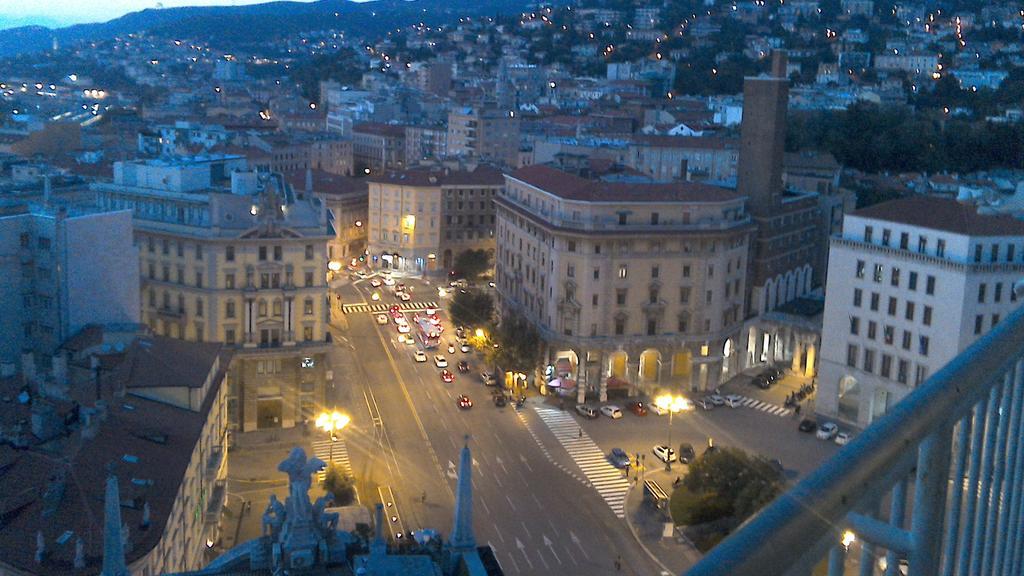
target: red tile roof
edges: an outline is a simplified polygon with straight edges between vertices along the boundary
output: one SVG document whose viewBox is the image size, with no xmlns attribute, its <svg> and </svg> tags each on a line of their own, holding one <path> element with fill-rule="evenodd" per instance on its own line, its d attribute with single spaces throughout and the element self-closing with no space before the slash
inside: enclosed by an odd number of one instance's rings
<svg viewBox="0 0 1024 576">
<path fill-rule="evenodd" d="M 405 133 L 405 126 L 399 125 L 394 125 L 379 123 L 362 123 L 354 125 L 352 129 L 353 133 L 371 134 L 389 137 L 404 137 Z"/>
<path fill-rule="evenodd" d="M 598 202 L 669 202 L 714 203 L 734 201 L 742 197 L 738 193 L 725 188 L 692 182 L 654 183 L 612 182 L 588 179 L 544 165 L 533 165 L 518 169 L 508 176 L 565 199 Z"/>
<path fill-rule="evenodd" d="M 501 170 L 485 165 L 479 165 L 473 171 L 461 170 L 432 170 L 414 169 L 397 172 L 386 172 L 366 179 L 371 182 L 397 184 L 408 186 L 500 186 L 505 182 Z"/>
<path fill-rule="evenodd" d="M 881 203 L 855 211 L 852 215 L 971 236 L 1003 236 L 1024 235 L 1024 221 L 1005 214 L 979 214 L 975 205 L 968 203 L 962 203 L 950 198 L 927 196 L 914 196 Z"/>
</svg>

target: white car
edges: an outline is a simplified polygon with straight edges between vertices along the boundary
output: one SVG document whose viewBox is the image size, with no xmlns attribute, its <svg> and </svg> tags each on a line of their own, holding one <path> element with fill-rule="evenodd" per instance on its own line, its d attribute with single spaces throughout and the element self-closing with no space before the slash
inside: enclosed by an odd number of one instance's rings
<svg viewBox="0 0 1024 576">
<path fill-rule="evenodd" d="M 385 314 L 380 314 L 376 315 L 376 321 L 378 325 L 386 325 L 388 322 L 388 316 Z"/>
<path fill-rule="evenodd" d="M 383 280 L 383 284 L 387 286 L 392 286 L 396 284 L 396 282 L 393 278 L 389 277 L 387 277 Z"/>
<path fill-rule="evenodd" d="M 448 368 L 448 363 L 446 357 L 442 355 L 434 355 L 434 361 L 435 365 L 439 368 Z"/>
<path fill-rule="evenodd" d="M 830 440 L 836 437 L 839 431 L 837 424 L 830 422 L 825 422 L 819 426 L 815 436 L 821 440 Z"/>
<path fill-rule="evenodd" d="M 655 456 L 663 462 L 667 463 L 676 461 L 676 455 L 674 450 L 664 445 L 657 445 L 653 447 L 652 451 Z"/>
<path fill-rule="evenodd" d="M 724 397 L 724 401 L 726 405 L 732 408 L 738 408 L 744 397 L 735 394 L 731 394 Z"/>
<path fill-rule="evenodd" d="M 467 343 L 463 342 L 460 347 L 460 351 L 463 353 L 469 353 L 471 350 L 470 346 Z"/>
<path fill-rule="evenodd" d="M 844 445 L 848 444 L 851 439 L 850 434 L 846 432 L 840 432 L 834 437 L 834 442 L 838 445 Z"/>
<path fill-rule="evenodd" d="M 605 405 L 600 408 L 600 412 L 606 416 L 615 419 L 619 419 L 623 417 L 622 410 L 618 406 L 612 405 Z"/>
<path fill-rule="evenodd" d="M 407 334 L 411 332 L 411 329 L 408 323 L 404 323 L 397 324 L 397 329 L 400 335 L 401 334 Z"/>
<path fill-rule="evenodd" d="M 375 288 L 380 287 L 382 284 L 381 280 L 377 278 L 372 278 L 370 282 L 371 286 Z"/>
<path fill-rule="evenodd" d="M 648 403 L 646 405 L 650 413 L 657 415 L 663 415 L 667 413 L 667 410 L 659 406 L 655 403 Z"/>
<path fill-rule="evenodd" d="M 406 292 L 399 292 L 397 296 L 401 301 L 406 302 L 411 301 L 412 297 Z"/>
<path fill-rule="evenodd" d="M 723 406 L 725 403 L 725 398 L 717 394 L 713 394 L 708 397 L 712 404 L 716 406 Z"/>
<path fill-rule="evenodd" d="M 421 350 L 416 350 L 414 353 L 414 360 L 417 362 L 425 362 L 427 361 L 427 357 L 425 353 Z"/>
</svg>

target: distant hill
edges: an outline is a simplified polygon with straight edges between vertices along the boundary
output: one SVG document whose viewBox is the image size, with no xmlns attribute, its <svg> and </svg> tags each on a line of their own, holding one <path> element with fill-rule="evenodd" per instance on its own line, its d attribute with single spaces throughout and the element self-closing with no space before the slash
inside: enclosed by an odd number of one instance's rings
<svg viewBox="0 0 1024 576">
<path fill-rule="evenodd" d="M 422 21 L 431 24 L 446 23 L 457 17 L 515 13 L 525 8 L 528 0 L 474 0 L 467 2 L 444 0 L 382 0 L 358 3 L 345 0 L 322 0 L 310 3 L 282 1 L 240 6 L 192 7 L 149 9 L 131 13 L 103 23 L 81 24 L 55 29 L 38 26 L 29 26 L 6 29 L 0 36 L 0 57 L 47 50 L 51 47 L 55 37 L 62 47 L 81 40 L 100 40 L 142 31 L 156 34 L 208 39 L 211 43 L 236 42 L 332 28 L 368 35 L 382 34 L 389 29 Z"/>
</svg>

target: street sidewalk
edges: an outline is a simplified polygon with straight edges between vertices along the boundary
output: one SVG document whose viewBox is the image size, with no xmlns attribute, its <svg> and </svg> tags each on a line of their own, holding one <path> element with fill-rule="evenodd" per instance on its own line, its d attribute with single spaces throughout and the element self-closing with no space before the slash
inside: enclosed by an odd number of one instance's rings
<svg viewBox="0 0 1024 576">
<path fill-rule="evenodd" d="M 643 482 L 634 472 L 633 477 L 634 485 L 626 496 L 626 521 L 635 539 L 649 556 L 668 574 L 682 574 L 704 556 L 695 548 L 673 528 L 666 528 L 672 524 L 667 511 L 659 511 L 649 502 L 645 501 Z M 671 496 L 673 480 L 678 476 L 686 476 L 685 466 L 676 464 L 672 472 L 667 472 L 659 462 L 654 464 L 640 475 L 645 480 L 655 480 Z M 664 536 L 669 529 L 669 537 Z"/>
</svg>

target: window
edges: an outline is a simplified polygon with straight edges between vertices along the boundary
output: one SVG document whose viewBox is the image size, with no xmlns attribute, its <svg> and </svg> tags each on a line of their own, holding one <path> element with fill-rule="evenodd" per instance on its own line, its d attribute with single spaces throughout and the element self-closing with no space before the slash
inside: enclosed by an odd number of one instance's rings
<svg viewBox="0 0 1024 576">
<path fill-rule="evenodd" d="M 991 323 L 992 321 L 991 327 L 994 328 L 996 327 L 1000 320 L 1000 315 L 998 314 L 993 314 L 991 318 Z"/>
<path fill-rule="evenodd" d="M 930 326 L 932 319 L 932 306 L 924 306 L 923 311 L 923 316 L 922 321 L 925 326 Z"/>
<path fill-rule="evenodd" d="M 707 291 L 706 292 L 706 302 L 707 304 L 711 304 L 713 300 L 713 291 L 709 290 Z"/>
<path fill-rule="evenodd" d="M 915 386 L 919 385 L 923 383 L 927 376 L 927 369 L 925 366 L 918 364 L 915 368 Z"/>
<path fill-rule="evenodd" d="M 273 316 L 277 317 L 282 315 L 282 304 L 280 300 L 274 300 L 272 304 L 272 312 Z"/>
<path fill-rule="evenodd" d="M 886 345 L 892 345 L 894 341 L 894 337 L 895 329 L 891 326 L 886 325 L 883 330 L 883 339 Z"/>
<path fill-rule="evenodd" d="M 225 247 L 225 260 L 230 262 L 235 260 L 235 253 L 234 246 L 230 245 Z"/>
<path fill-rule="evenodd" d="M 572 264 L 568 264 L 567 267 L 567 276 L 571 278 L 575 277 L 575 266 Z"/>
<path fill-rule="evenodd" d="M 270 287 L 270 274 L 265 272 L 260 274 L 260 288 L 265 289 Z"/>
<path fill-rule="evenodd" d="M 680 304 L 689 304 L 690 300 L 691 288 L 689 287 L 680 287 Z"/>
<path fill-rule="evenodd" d="M 598 307 L 599 298 L 598 294 L 593 294 L 592 297 L 592 306 L 596 307 L 597 305 Z"/>
<path fill-rule="evenodd" d="M 165 283 L 170 281 L 169 266 L 163 264 L 162 269 L 162 279 Z"/>
<path fill-rule="evenodd" d="M 902 340 L 901 347 L 905 350 L 910 350 L 911 347 L 912 335 L 910 331 L 903 331 L 902 336 Z"/>
<path fill-rule="evenodd" d="M 305 316 L 306 315 L 312 315 L 314 310 L 313 303 L 313 298 L 305 298 L 303 306 Z"/>
<path fill-rule="evenodd" d="M 872 243 L 873 239 L 873 226 L 866 226 L 864 232 L 864 242 L 868 243 Z"/>
<path fill-rule="evenodd" d="M 977 299 L 978 303 L 984 303 L 986 296 L 986 289 L 987 287 L 985 283 L 980 283 L 978 290 L 978 295 Z"/>
<path fill-rule="evenodd" d="M 151 253 L 155 252 L 155 239 L 152 237 L 148 237 L 147 240 L 148 247 L 148 251 Z M 28 242 L 28 236 L 23 234 L 23 239 L 22 246 L 27 248 Z"/>
<path fill-rule="evenodd" d="M 873 278 L 874 282 L 879 283 L 882 281 L 883 273 L 883 266 L 879 264 L 874 265 Z"/>
<path fill-rule="evenodd" d="M 942 258 L 945 252 L 946 244 L 944 239 L 938 239 L 936 249 L 936 256 Z"/>
<path fill-rule="evenodd" d="M 682 333 L 686 333 L 688 330 L 688 323 L 686 318 L 680 317 L 678 320 L 678 332 Z"/>
<path fill-rule="evenodd" d="M 974 325 L 974 334 L 977 335 L 981 334 L 983 330 L 984 316 L 982 315 L 976 315 Z"/>
<path fill-rule="evenodd" d="M 1012 244 L 1007 245 L 1006 260 L 1008 262 L 1013 262 L 1015 255 L 1015 246 L 1016 245 Z"/>
<path fill-rule="evenodd" d="M 576 250 L 576 242 L 570 239 L 567 243 L 567 251 L 570 252 L 575 252 Z"/>
<path fill-rule="evenodd" d="M 653 211 L 650 215 L 650 223 L 653 225 L 657 225 L 659 222 L 659 213 Z"/>
<path fill-rule="evenodd" d="M 601 254 L 601 245 L 600 243 L 596 243 L 594 246 L 594 253 L 597 254 Z"/>
<path fill-rule="evenodd" d="M 276 244 L 273 248 L 273 259 L 276 261 L 281 261 L 283 253 L 282 246 Z"/>
<path fill-rule="evenodd" d="M 691 274 L 691 267 L 688 265 L 684 265 L 683 268 L 683 278 L 689 278 Z"/>
<path fill-rule="evenodd" d="M 196 316 L 201 318 L 204 314 L 204 301 L 200 298 L 196 298 Z"/>
<path fill-rule="evenodd" d="M 998 260 L 999 250 L 999 244 L 992 244 L 990 251 L 990 262 L 995 262 Z"/>
<path fill-rule="evenodd" d="M 863 365 L 863 370 L 869 373 L 873 373 L 874 369 L 875 359 L 875 354 L 874 350 L 869 349 L 865 348 L 864 352 Z"/>
<path fill-rule="evenodd" d="M 203 248 L 202 244 L 197 243 L 195 247 L 195 257 L 198 261 L 203 259 Z"/>
<path fill-rule="evenodd" d="M 881 355 L 880 374 L 882 377 L 889 378 L 891 377 L 892 359 L 891 355 L 886 354 Z"/>
<path fill-rule="evenodd" d="M 858 347 L 853 344 L 848 344 L 846 365 L 850 367 L 855 367 L 857 363 L 858 351 Z"/>
<path fill-rule="evenodd" d="M 918 251 L 920 253 L 926 253 L 927 249 L 927 238 L 923 236 L 919 236 Z"/>
<path fill-rule="evenodd" d="M 649 304 L 657 304 L 659 300 L 659 290 L 655 288 L 649 289 Z"/>
<path fill-rule="evenodd" d="M 309 287 L 314 286 L 314 276 L 313 272 L 308 271 L 304 273 L 304 286 Z"/>
<path fill-rule="evenodd" d="M 926 295 L 933 295 L 935 291 L 935 277 L 929 274 L 926 279 Z"/>
<path fill-rule="evenodd" d="M 236 340 L 235 329 L 225 329 L 225 342 L 228 344 L 234 344 Z"/>
<path fill-rule="evenodd" d="M 614 324 L 614 331 L 615 335 L 623 335 L 625 330 L 625 319 L 620 317 L 615 319 Z"/>
<path fill-rule="evenodd" d="M 622 306 L 626 304 L 627 296 L 627 290 L 617 290 L 616 295 L 616 305 Z"/>
<path fill-rule="evenodd" d="M 305 247 L 305 260 L 313 260 L 314 256 L 314 246 L 311 244 L 307 244 Z"/>
<path fill-rule="evenodd" d="M 994 289 L 994 302 L 998 303 L 1001 302 L 1003 283 L 996 283 Z"/>
<path fill-rule="evenodd" d="M 975 263 L 980 263 L 982 258 L 983 249 L 982 245 L 979 244 L 974 246 L 974 255 L 973 259 Z"/>
<path fill-rule="evenodd" d="M 863 260 L 858 260 L 856 266 L 856 277 L 860 279 L 864 277 L 865 268 L 866 264 Z"/>
<path fill-rule="evenodd" d="M 162 254 L 164 255 L 168 255 L 169 253 L 169 241 L 165 238 L 161 240 L 161 246 Z"/>
<path fill-rule="evenodd" d="M 895 316 L 897 312 L 898 303 L 896 297 L 889 297 L 888 302 L 888 307 L 887 311 L 889 316 Z"/>
<path fill-rule="evenodd" d="M 619 266 L 618 273 L 618 278 L 623 279 L 627 278 L 627 266 L 623 264 Z"/>
<path fill-rule="evenodd" d="M 652 266 L 651 271 L 651 278 L 658 278 L 659 276 L 660 270 L 659 266 Z"/>
<path fill-rule="evenodd" d="M 235 289 L 235 276 L 232 272 L 225 275 L 225 289 Z"/>
<path fill-rule="evenodd" d="M 917 287 L 918 273 L 913 271 L 909 273 L 908 284 L 908 288 L 913 291 L 916 291 Z"/>
<path fill-rule="evenodd" d="M 903 359 L 899 359 L 897 365 L 897 381 L 902 384 L 906 384 L 907 382 L 908 362 Z"/>
<path fill-rule="evenodd" d="M 618 216 L 618 224 L 621 225 L 626 225 L 627 223 L 627 219 L 628 215 L 625 213 L 619 213 Z"/>
<path fill-rule="evenodd" d="M 594 280 L 598 280 L 600 277 L 600 269 L 596 268 L 593 271 L 593 278 Z"/>
<path fill-rule="evenodd" d="M 891 229 L 883 229 L 882 236 L 882 245 L 889 246 L 891 238 Z"/>
<path fill-rule="evenodd" d="M 850 319 L 850 335 L 859 335 L 859 318 L 851 316 Z"/>
<path fill-rule="evenodd" d="M 231 319 L 236 318 L 236 309 L 234 301 L 227 301 L 225 305 L 225 317 Z"/>
<path fill-rule="evenodd" d="M 871 296 L 870 309 L 873 311 L 878 311 L 879 307 L 880 297 L 878 293 L 872 293 Z"/>
<path fill-rule="evenodd" d="M 923 335 L 919 335 L 919 353 L 923 356 L 927 356 L 929 348 L 929 338 Z"/>
<path fill-rule="evenodd" d="M 861 307 L 862 303 L 862 290 L 858 288 L 854 290 L 853 301 L 853 305 L 856 307 Z"/>
<path fill-rule="evenodd" d="M 652 336 L 657 334 L 657 319 L 648 319 L 647 324 L 647 334 Z"/>
<path fill-rule="evenodd" d="M 203 287 L 203 273 L 200 271 L 196 271 L 195 276 L 196 274 L 196 287 L 201 288 Z"/>
<path fill-rule="evenodd" d="M 905 304 L 905 319 L 910 321 L 914 321 L 915 309 L 915 303 L 908 301 Z"/>
<path fill-rule="evenodd" d="M 258 259 L 261 261 L 265 261 L 267 258 L 267 250 L 266 246 L 260 246 L 258 249 Z"/>
<path fill-rule="evenodd" d="M 877 323 L 873 321 L 868 321 L 867 337 L 872 340 L 876 339 L 877 327 Z"/>
<path fill-rule="evenodd" d="M 184 254 L 184 246 L 183 242 L 176 242 L 176 251 L 177 257 L 182 258 Z"/>
<path fill-rule="evenodd" d="M 891 275 L 890 282 L 891 286 L 895 287 L 899 287 L 900 275 L 900 269 L 894 266 L 891 270 Z"/>
<path fill-rule="evenodd" d="M 908 250 L 909 240 L 909 234 L 905 232 L 900 234 L 900 249 L 904 250 Z"/>
</svg>

